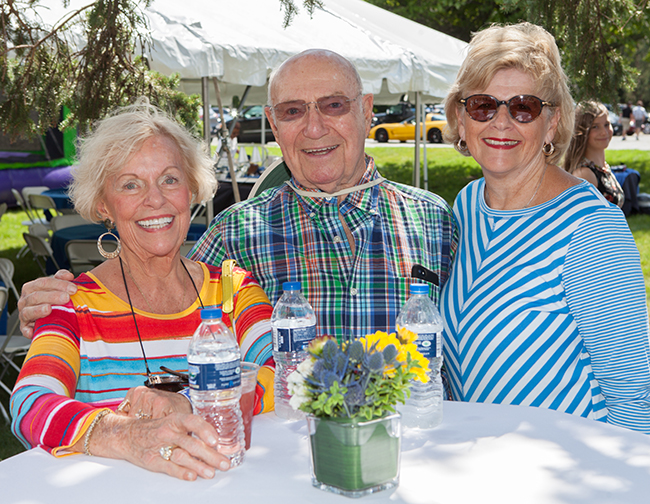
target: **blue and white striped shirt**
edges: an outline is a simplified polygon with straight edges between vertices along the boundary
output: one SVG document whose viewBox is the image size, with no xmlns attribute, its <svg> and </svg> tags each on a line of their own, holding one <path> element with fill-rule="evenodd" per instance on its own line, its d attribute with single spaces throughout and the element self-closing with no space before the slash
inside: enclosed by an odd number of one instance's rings
<svg viewBox="0 0 650 504">
<path fill-rule="evenodd" d="M 470 184 L 460 192 L 453 207 L 460 229 L 460 242 L 452 275 L 441 293 L 441 310 L 445 325 L 445 358 L 454 396 L 465 401 L 527 405 L 549 408 L 603 421 L 650 433 L 650 358 L 648 317 L 644 281 L 637 248 L 621 211 L 606 201 L 591 184 L 584 182 L 565 191 L 550 201 L 532 208 L 510 211 L 495 211 L 486 205 L 483 194 L 485 183 L 483 178 Z"/>
</svg>

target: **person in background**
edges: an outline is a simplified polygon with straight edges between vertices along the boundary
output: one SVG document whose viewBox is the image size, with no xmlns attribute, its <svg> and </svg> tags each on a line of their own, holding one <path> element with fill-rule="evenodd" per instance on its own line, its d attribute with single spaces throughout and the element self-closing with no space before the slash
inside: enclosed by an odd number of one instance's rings
<svg viewBox="0 0 650 504">
<path fill-rule="evenodd" d="M 470 42 L 468 54 L 446 99 L 447 138 L 461 153 L 472 156 L 482 168 L 483 177 L 464 188 L 455 199 L 454 210 L 461 236 L 453 271 L 441 294 L 445 359 L 454 396 L 458 400 L 544 407 L 650 433 L 650 355 L 648 318 L 645 289 L 639 254 L 622 212 L 604 198 L 595 186 L 575 177 L 558 166 L 573 136 L 574 106 L 554 38 L 542 28 L 525 22 L 509 26 L 493 26 L 476 34 Z"/>
<path fill-rule="evenodd" d="M 104 250 L 101 237 L 97 247 L 108 260 L 74 280 L 76 291 L 64 304 L 51 306 L 50 313 L 35 324 L 34 338 L 11 397 L 12 431 L 27 447 L 41 446 L 57 456 L 75 453 L 122 459 L 147 469 L 184 479 L 211 478 L 217 470 L 228 470 L 230 461 L 214 449 L 219 435 L 209 423 L 194 414 L 187 398 L 180 394 L 141 387 L 146 378 L 150 383 L 161 374 L 160 365 L 179 372 L 187 372 L 186 354 L 191 337 L 200 322 L 201 307 L 221 308 L 221 269 L 181 257 L 180 250 L 190 226 L 190 203 L 211 199 L 217 186 L 211 160 L 198 140 L 148 102 L 124 108 L 100 122 L 82 145 L 70 194 L 76 210 L 85 218 L 119 230 L 119 247 L 113 254 Z M 273 371 L 270 317 L 273 309 L 263 291 L 248 272 L 237 268 L 233 273 L 234 311 L 223 319 L 231 327 L 236 320 L 236 336 L 245 360 L 266 366 L 260 370 L 259 409 L 273 408 Z"/>
<path fill-rule="evenodd" d="M 632 110 L 631 103 L 627 102 L 621 110 L 620 115 L 622 127 L 622 140 L 625 141 L 630 127 L 632 115 Z"/>
<path fill-rule="evenodd" d="M 632 113 L 634 118 L 635 126 L 636 139 L 639 140 L 639 136 L 645 122 L 648 116 L 646 111 L 643 105 L 643 100 L 638 100 L 637 105 L 633 108 Z"/>
<path fill-rule="evenodd" d="M 606 199 L 622 209 L 625 200 L 625 195 L 616 178 L 605 160 L 605 150 L 609 145 L 613 135 L 612 125 L 610 124 L 608 111 L 603 104 L 592 101 L 586 101 L 577 105 L 575 113 L 575 128 L 573 136 L 564 159 L 564 169 L 575 176 L 588 181 L 596 187 Z"/>
<path fill-rule="evenodd" d="M 431 271 L 443 286 L 449 275 L 457 243 L 457 228 L 449 206 L 442 198 L 430 192 L 385 180 L 378 171 L 373 159 L 364 153 L 365 141 L 371 125 L 373 96 L 363 93 L 361 79 L 354 66 L 342 56 L 327 50 L 311 49 L 290 58 L 270 75 L 267 118 L 293 178 L 279 187 L 266 190 L 255 198 L 234 205 L 218 215 L 190 254 L 191 259 L 219 265 L 226 258 L 235 259 L 240 266 L 251 271 L 273 303 L 280 298 L 284 281 L 300 281 L 305 295 L 317 313 L 317 333 L 336 336 L 340 340 L 356 338 L 379 330 L 393 332 L 399 310 L 408 297 L 410 283 L 424 281 L 413 276 L 413 267 L 419 265 Z M 31 320 L 48 312 L 50 299 L 67 299 L 65 292 L 48 292 L 52 289 L 65 290 L 69 285 L 56 279 L 39 279 L 25 286 L 19 306 L 23 333 L 29 336 Z M 431 281 L 432 299 L 438 300 L 439 286 Z"/>
</svg>

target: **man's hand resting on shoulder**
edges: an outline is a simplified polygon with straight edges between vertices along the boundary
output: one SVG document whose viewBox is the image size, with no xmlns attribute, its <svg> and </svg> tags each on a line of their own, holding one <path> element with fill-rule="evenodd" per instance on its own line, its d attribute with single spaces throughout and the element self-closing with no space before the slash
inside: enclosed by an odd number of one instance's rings
<svg viewBox="0 0 650 504">
<path fill-rule="evenodd" d="M 21 291 L 21 295 L 18 305 L 21 331 L 24 336 L 31 339 L 33 335 L 35 321 L 50 314 L 52 310 L 52 305 L 62 305 L 66 303 L 70 300 L 70 295 L 76 293 L 77 289 L 75 285 L 71 283 L 74 278 L 72 273 L 66 270 L 60 270 L 53 276 L 40 278 L 24 284 Z"/>
</svg>

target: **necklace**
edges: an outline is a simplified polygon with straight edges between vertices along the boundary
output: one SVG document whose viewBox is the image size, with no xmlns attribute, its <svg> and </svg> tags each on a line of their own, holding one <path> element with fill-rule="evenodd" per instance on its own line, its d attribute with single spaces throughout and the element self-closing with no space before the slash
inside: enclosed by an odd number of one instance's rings
<svg viewBox="0 0 650 504">
<path fill-rule="evenodd" d="M 542 176 L 539 181 L 533 194 L 526 204 L 522 207 L 523 209 L 528 208 L 536 196 L 544 180 L 545 175 L 548 165 L 549 164 L 546 164 L 543 171 Z M 485 196 L 486 202 L 489 206 L 489 193 L 488 188 L 486 183 L 485 190 Z"/>
<path fill-rule="evenodd" d="M 141 296 L 146 303 L 151 313 L 156 313 L 152 307 L 148 300 L 143 293 L 138 284 L 135 280 L 131 272 L 130 268 L 127 263 L 127 273 L 136 287 Z M 183 279 L 183 286 L 182 293 L 183 295 L 181 303 L 181 312 L 184 308 L 186 295 L 185 282 Z M 190 275 L 186 268 L 181 259 L 181 263 L 185 268 L 186 272 Z M 191 275 L 190 278 L 191 280 Z"/>
<path fill-rule="evenodd" d="M 143 343 L 139 330 L 136 317 L 127 284 L 126 279 L 123 262 L 121 257 L 118 257 L 126 293 L 132 315 L 143 357 L 148 378 L 151 382 L 151 372 L 149 368 Z M 198 290 L 185 264 L 181 259 L 181 263 L 190 279 L 192 285 L 202 308 L 205 308 L 203 304 Z M 135 280 L 131 277 L 139 291 L 140 290 Z M 142 291 L 140 291 L 141 295 Z"/>
</svg>

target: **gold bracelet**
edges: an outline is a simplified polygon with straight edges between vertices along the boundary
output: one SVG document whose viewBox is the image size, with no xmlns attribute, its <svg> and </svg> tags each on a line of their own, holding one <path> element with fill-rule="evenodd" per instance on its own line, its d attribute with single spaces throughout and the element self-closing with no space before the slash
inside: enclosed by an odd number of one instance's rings
<svg viewBox="0 0 650 504">
<path fill-rule="evenodd" d="M 84 453 L 89 456 L 93 456 L 92 455 L 89 450 L 89 442 L 94 429 L 96 426 L 103 418 L 103 417 L 112 412 L 109 410 L 103 410 L 97 414 L 91 423 L 87 431 L 85 436 L 83 448 L 84 448 Z"/>
</svg>

